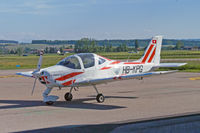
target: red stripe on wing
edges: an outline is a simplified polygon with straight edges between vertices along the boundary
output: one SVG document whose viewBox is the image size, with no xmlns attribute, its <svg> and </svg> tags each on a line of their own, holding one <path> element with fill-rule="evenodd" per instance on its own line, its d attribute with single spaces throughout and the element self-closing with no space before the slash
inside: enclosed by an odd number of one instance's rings
<svg viewBox="0 0 200 133">
<path fill-rule="evenodd" d="M 76 80 L 71 80 L 69 81 L 68 81 L 62 84 L 62 85 L 67 86 L 74 84 Z"/>
<path fill-rule="evenodd" d="M 73 80 L 69 80 L 71 81 L 68 81 L 62 84 L 62 85 L 67 86 L 71 85 L 73 82 Z"/>
</svg>

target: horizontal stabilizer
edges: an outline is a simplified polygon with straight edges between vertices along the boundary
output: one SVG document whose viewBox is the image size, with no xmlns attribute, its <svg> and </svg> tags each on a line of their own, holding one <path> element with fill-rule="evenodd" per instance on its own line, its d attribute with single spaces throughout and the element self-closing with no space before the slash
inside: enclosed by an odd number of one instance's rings
<svg viewBox="0 0 200 133">
<path fill-rule="evenodd" d="M 32 75 L 33 71 L 29 71 L 27 72 L 19 72 L 15 74 L 27 77 L 33 77 L 33 73 Z"/>
<path fill-rule="evenodd" d="M 174 70 L 170 71 L 158 71 L 152 72 L 152 75 L 157 75 L 164 74 L 168 74 L 173 73 L 179 71 L 177 70 Z"/>
<path fill-rule="evenodd" d="M 188 63 L 161 63 L 155 66 L 153 67 L 178 67 L 186 65 Z"/>
</svg>

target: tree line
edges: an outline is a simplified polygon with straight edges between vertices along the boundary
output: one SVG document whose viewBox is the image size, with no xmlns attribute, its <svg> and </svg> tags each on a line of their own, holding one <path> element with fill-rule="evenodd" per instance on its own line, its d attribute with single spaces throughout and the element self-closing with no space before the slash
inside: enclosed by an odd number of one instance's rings
<svg viewBox="0 0 200 133">
<path fill-rule="evenodd" d="M 76 42 L 74 49 L 75 52 L 78 53 L 84 53 L 88 52 L 89 53 L 94 52 L 92 53 L 101 52 L 124 52 L 133 51 L 137 52 L 139 50 L 144 50 L 148 46 L 149 40 L 147 43 L 144 47 L 141 47 L 141 40 L 134 40 L 134 46 L 131 47 L 126 43 L 121 44 L 117 46 L 113 46 L 112 44 L 108 43 L 109 44 L 98 45 L 97 41 L 93 39 L 84 38 Z M 176 45 L 169 45 L 168 47 L 164 47 L 163 49 L 170 50 L 179 50 L 184 49 L 184 42 L 183 42 L 180 40 L 179 40 L 174 44 Z"/>
<path fill-rule="evenodd" d="M 53 46 L 48 45 L 43 49 L 45 53 L 56 53 L 59 51 L 60 54 L 64 53 L 64 49 L 74 49 L 74 52 L 77 53 L 90 53 L 109 52 L 124 52 L 133 51 L 137 52 L 139 50 L 143 50 L 148 46 L 148 42 L 145 46 L 141 46 L 141 40 L 134 40 L 134 46 L 130 46 L 126 43 L 121 44 L 117 46 L 113 45 L 109 43 L 108 44 L 98 45 L 97 41 L 93 39 L 86 38 L 82 38 L 84 39 L 79 40 L 74 44 L 76 45 L 64 45 L 57 47 L 55 45 Z M 40 49 L 33 48 L 27 47 L 23 47 L 23 45 L 20 45 L 16 48 L 10 49 L 5 46 L 0 46 L 0 54 L 15 54 L 21 56 L 19 55 L 26 54 L 37 54 Z M 167 47 L 163 47 L 163 49 L 172 50 L 179 50 L 184 48 L 184 42 L 180 40 L 179 39 L 175 45 L 176 46 L 171 46 L 171 45 Z"/>
<path fill-rule="evenodd" d="M 123 40 L 98 40 L 90 39 L 88 40 L 93 40 L 98 46 L 102 46 L 111 45 L 114 47 L 116 47 L 125 44 L 129 47 L 132 47 L 136 45 L 135 42 L 137 41 L 140 46 L 140 47 L 144 47 L 149 44 L 150 39 L 139 39 Z M 189 39 L 185 39 L 180 40 L 176 39 L 163 39 L 163 45 L 171 45 L 175 46 L 177 43 L 181 41 L 184 45 L 185 46 L 200 46 L 200 40 L 196 39 L 195 40 Z M 69 44 L 74 45 L 78 43 L 79 43 L 80 40 L 36 40 L 32 40 L 32 44 L 40 44 L 57 45 L 62 45 Z M 81 40 L 85 40 L 83 39 L 85 38 L 81 39 Z"/>
<path fill-rule="evenodd" d="M 104 44 L 101 46 L 102 45 L 98 45 L 97 41 L 93 39 L 84 38 L 76 42 L 74 49 L 75 52 L 78 53 L 89 53 L 104 52 L 126 52 L 132 49 L 133 48 L 128 47 L 128 45 L 124 43 L 125 44 L 121 44 L 118 46 L 117 47 L 112 45 L 113 44 L 108 44 L 106 45 Z"/>
</svg>

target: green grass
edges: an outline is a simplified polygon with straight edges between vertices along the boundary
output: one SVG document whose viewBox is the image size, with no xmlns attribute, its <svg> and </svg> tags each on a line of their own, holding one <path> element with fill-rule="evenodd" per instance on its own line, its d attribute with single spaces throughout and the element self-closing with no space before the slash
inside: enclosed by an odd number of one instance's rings
<svg viewBox="0 0 200 133">
<path fill-rule="evenodd" d="M 39 56 L 34 55 L 30 55 L 26 57 L 10 55 L 3 55 L 5 56 L 0 56 L 0 67 L 1 71 L 2 69 L 6 70 L 7 69 L 35 69 L 39 58 Z M 200 58 L 200 51 L 184 51 L 180 50 L 178 51 L 162 51 L 161 56 L 162 59 L 176 59 L 195 58 Z M 104 56 L 108 58 L 117 60 L 118 59 L 127 59 L 130 55 L 130 59 L 139 59 L 143 54 L 143 52 L 138 53 L 140 54 L 135 53 L 131 54 L 126 52 L 110 52 L 106 53 L 96 53 L 102 56 Z M 62 59 L 72 54 L 61 55 L 53 54 L 45 54 L 43 59 L 42 68 L 54 65 Z M 184 62 L 188 63 L 187 65 L 177 68 L 182 71 L 189 72 L 200 72 L 200 62 L 196 61 L 169 61 L 172 62 Z M 176 68 L 163 68 L 161 69 L 158 70 L 169 70 L 178 69 Z M 16 65 L 20 65 L 20 67 L 18 68 L 16 66 Z"/>
<path fill-rule="evenodd" d="M 32 55 L 30 56 L 23 57 L 21 56 L 8 56 L 0 57 L 0 69 L 5 69 L 3 70 L 8 69 L 29 69 L 36 68 L 38 62 L 39 56 Z M 58 55 L 45 55 L 43 56 L 43 60 L 42 67 L 46 67 L 54 65 L 62 59 L 66 57 L 67 56 L 69 56 L 69 54 L 64 56 Z M 20 67 L 18 68 L 16 66 L 16 65 L 20 65 Z"/>
</svg>

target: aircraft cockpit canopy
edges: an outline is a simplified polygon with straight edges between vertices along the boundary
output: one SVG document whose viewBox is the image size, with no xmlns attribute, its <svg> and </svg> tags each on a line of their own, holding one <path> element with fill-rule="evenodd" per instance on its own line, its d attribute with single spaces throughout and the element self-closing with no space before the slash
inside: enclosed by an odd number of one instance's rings
<svg viewBox="0 0 200 133">
<path fill-rule="evenodd" d="M 61 61 L 57 63 L 57 65 L 61 65 L 72 69 L 81 69 L 81 66 L 85 68 L 84 69 L 90 68 L 95 66 L 95 58 L 97 61 L 97 65 L 100 65 L 104 63 L 105 62 L 107 61 L 104 58 L 91 53 L 81 53 L 79 54 L 78 54 L 74 56 L 74 55 L 67 57 Z"/>
<path fill-rule="evenodd" d="M 98 64 L 100 65 L 104 63 L 105 61 L 106 63 L 106 60 L 100 57 L 99 56 Z"/>
<path fill-rule="evenodd" d="M 84 68 L 89 68 L 94 66 L 95 65 L 95 61 L 94 54 L 88 53 L 80 53 L 82 54 L 78 54 L 78 55 L 81 59 L 83 63 Z"/>
<path fill-rule="evenodd" d="M 77 57 L 74 56 L 70 56 L 66 58 L 57 63 L 57 65 L 61 65 L 72 69 L 81 69 L 81 66 L 79 61 Z"/>
</svg>

